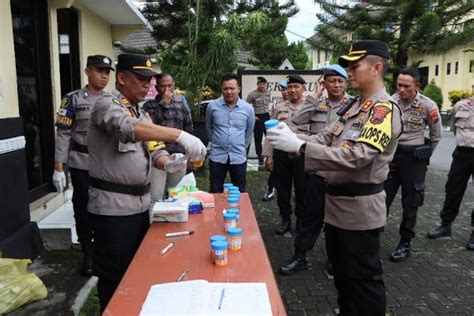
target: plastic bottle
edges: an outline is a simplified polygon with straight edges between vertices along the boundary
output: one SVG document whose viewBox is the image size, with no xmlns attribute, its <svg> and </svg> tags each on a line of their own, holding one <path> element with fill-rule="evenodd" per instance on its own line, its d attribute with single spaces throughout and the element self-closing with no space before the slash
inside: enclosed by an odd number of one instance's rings
<svg viewBox="0 0 474 316">
<path fill-rule="evenodd" d="M 225 197 L 227 198 L 229 193 L 229 188 L 234 186 L 233 185 L 232 183 L 224 183 L 224 187 L 223 192 Z"/>
<path fill-rule="evenodd" d="M 240 215 L 240 210 L 235 208 L 228 208 L 230 209 L 225 209 L 226 213 L 231 214 L 236 214 L 236 220 L 238 223 Z"/>
<path fill-rule="evenodd" d="M 229 249 L 233 251 L 237 251 L 241 249 L 242 245 L 242 229 L 240 228 L 232 228 L 228 230 L 229 244 Z"/>
<path fill-rule="evenodd" d="M 265 127 L 266 129 L 277 128 L 279 124 L 279 120 L 275 119 L 270 119 L 272 120 L 268 120 L 264 122 Z"/>
<path fill-rule="evenodd" d="M 224 219 L 224 231 L 227 232 L 227 230 L 231 228 L 235 228 L 237 225 L 237 214 L 233 213 L 227 213 L 227 212 L 223 215 Z"/>
<path fill-rule="evenodd" d="M 229 209 L 232 208 L 240 209 L 240 198 L 232 195 L 230 195 L 228 199 L 228 207 Z"/>
<path fill-rule="evenodd" d="M 214 250 L 212 248 L 212 243 L 218 241 L 227 241 L 227 240 L 226 236 L 222 235 L 213 235 L 210 237 L 211 251 L 211 260 L 214 264 Z"/>
<path fill-rule="evenodd" d="M 211 245 L 213 253 L 214 263 L 215 266 L 219 266 L 219 267 L 227 265 L 228 261 L 228 242 L 226 241 L 216 241 L 211 244 Z"/>
</svg>

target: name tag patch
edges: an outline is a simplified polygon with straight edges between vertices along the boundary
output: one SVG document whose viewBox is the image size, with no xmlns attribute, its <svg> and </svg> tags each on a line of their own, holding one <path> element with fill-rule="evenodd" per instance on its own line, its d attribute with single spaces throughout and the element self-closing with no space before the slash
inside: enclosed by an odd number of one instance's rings
<svg viewBox="0 0 474 316">
<path fill-rule="evenodd" d="M 392 103 L 380 103 L 375 105 L 368 121 L 364 126 L 358 138 L 357 137 L 357 142 L 360 142 L 368 144 L 374 147 L 382 153 L 383 153 L 390 142 L 392 138 Z"/>
</svg>

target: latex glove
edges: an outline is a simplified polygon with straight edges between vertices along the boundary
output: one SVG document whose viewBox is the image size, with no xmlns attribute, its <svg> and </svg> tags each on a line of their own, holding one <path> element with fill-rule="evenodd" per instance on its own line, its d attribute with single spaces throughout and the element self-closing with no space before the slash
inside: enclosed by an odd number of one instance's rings
<svg viewBox="0 0 474 316">
<path fill-rule="evenodd" d="M 66 177 L 64 172 L 59 172 L 56 170 L 54 170 L 53 176 L 52 178 L 53 184 L 58 192 L 63 192 L 66 188 Z"/>
<path fill-rule="evenodd" d="M 204 159 L 206 156 L 206 148 L 199 138 L 196 137 L 184 131 L 182 131 L 176 141 L 178 143 L 184 147 L 186 151 L 186 156 L 190 158 L 199 159 Z"/>
<path fill-rule="evenodd" d="M 273 148 L 281 150 L 286 152 L 293 153 L 298 153 L 302 145 L 306 143 L 306 141 L 299 139 L 295 133 L 291 131 L 289 127 L 284 122 L 280 122 L 278 128 L 272 128 L 267 130 L 267 140 L 272 144 Z"/>
<path fill-rule="evenodd" d="M 181 170 L 186 170 L 187 166 L 187 160 L 185 156 L 181 153 L 177 153 L 169 156 L 169 158 L 165 164 L 164 165 L 164 170 L 169 173 L 174 173 Z"/>
</svg>

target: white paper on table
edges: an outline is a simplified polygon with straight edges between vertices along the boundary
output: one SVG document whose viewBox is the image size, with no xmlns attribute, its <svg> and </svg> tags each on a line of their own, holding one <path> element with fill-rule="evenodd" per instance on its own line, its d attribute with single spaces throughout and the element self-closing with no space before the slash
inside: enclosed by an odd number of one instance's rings
<svg viewBox="0 0 474 316">
<path fill-rule="evenodd" d="M 235 316 L 242 315 L 263 316 L 272 315 L 268 292 L 265 283 L 210 283 L 204 280 L 189 281 L 161 284 L 152 286 L 150 290 L 140 313 L 140 316 L 175 315 L 224 315 Z M 225 294 L 221 304 L 221 309 L 218 308 L 221 300 L 221 294 L 223 289 L 225 289 Z"/>
</svg>

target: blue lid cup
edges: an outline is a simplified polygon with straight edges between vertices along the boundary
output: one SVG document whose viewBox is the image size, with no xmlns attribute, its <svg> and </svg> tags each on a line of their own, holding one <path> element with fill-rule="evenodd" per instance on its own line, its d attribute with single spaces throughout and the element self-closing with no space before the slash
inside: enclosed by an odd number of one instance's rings
<svg viewBox="0 0 474 316">
<path fill-rule="evenodd" d="M 210 240 L 211 244 L 216 241 L 226 241 L 226 237 L 222 235 L 212 235 L 210 238 Z"/>
<path fill-rule="evenodd" d="M 231 228 L 227 230 L 227 232 L 229 236 L 237 236 L 242 235 L 242 228 Z"/>
<path fill-rule="evenodd" d="M 266 129 L 277 128 L 279 123 L 279 120 L 275 119 L 271 119 L 264 122 L 264 124 Z"/>
</svg>

